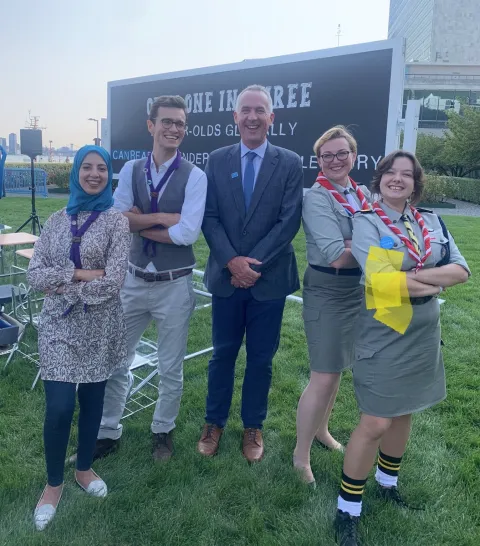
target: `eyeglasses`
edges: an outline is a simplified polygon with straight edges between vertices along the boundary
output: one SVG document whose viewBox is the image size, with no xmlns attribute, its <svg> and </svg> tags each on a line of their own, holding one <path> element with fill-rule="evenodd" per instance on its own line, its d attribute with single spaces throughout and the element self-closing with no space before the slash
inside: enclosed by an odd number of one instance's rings
<svg viewBox="0 0 480 546">
<path fill-rule="evenodd" d="M 345 150 L 339 152 L 335 154 L 330 153 L 326 153 L 320 156 L 324 162 L 328 163 L 332 162 L 334 158 L 337 158 L 337 160 L 342 161 L 346 160 L 350 153 L 353 153 L 350 151 L 345 151 Z"/>
<path fill-rule="evenodd" d="M 171 128 L 173 124 L 174 125 L 175 125 L 178 130 L 185 130 L 186 126 L 185 122 L 181 121 L 175 121 L 169 118 L 163 118 L 159 121 L 161 122 L 163 127 L 167 129 Z M 155 120 L 157 119 L 156 117 Z"/>
</svg>

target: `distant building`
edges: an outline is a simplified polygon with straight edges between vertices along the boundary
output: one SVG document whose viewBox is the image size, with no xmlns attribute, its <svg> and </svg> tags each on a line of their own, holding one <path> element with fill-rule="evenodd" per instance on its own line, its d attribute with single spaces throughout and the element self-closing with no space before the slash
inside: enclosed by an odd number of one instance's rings
<svg viewBox="0 0 480 546">
<path fill-rule="evenodd" d="M 0 145 L 6 152 L 7 148 L 7 142 L 6 138 L 0 137 Z"/>
<path fill-rule="evenodd" d="M 421 100 L 419 124 L 419 131 L 433 134 L 442 135 L 447 123 L 447 110 L 453 110 L 459 113 L 462 103 L 480 109 L 480 64 L 475 65 L 449 64 L 438 63 L 406 63 L 405 70 L 404 105 L 403 112 L 404 118 L 407 101 L 411 99 Z"/>
<path fill-rule="evenodd" d="M 435 62 L 461 64 L 473 63 L 480 64 L 480 34 L 479 30 L 480 12 L 480 1 L 474 0 L 390 0 L 389 30 L 388 38 L 402 37 L 406 39 L 406 54 L 405 58 L 407 62 Z"/>
<path fill-rule="evenodd" d="M 10 135 L 9 133 L 9 147 L 8 145 L 9 150 L 8 150 L 10 154 L 16 154 L 17 152 L 17 136 L 15 133 L 11 133 Z"/>
<path fill-rule="evenodd" d="M 55 153 L 57 154 L 56 155 L 62 156 L 73 157 L 75 154 L 75 152 L 70 148 L 66 146 L 65 146 L 58 148 Z"/>
</svg>

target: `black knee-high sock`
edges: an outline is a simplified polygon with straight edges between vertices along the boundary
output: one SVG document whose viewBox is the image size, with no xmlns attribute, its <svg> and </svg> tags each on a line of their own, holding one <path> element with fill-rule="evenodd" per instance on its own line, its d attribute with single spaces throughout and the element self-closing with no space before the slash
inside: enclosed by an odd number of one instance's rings
<svg viewBox="0 0 480 546">
<path fill-rule="evenodd" d="M 393 457 L 386 454 L 379 450 L 376 473 L 375 477 L 377 482 L 384 487 L 390 487 L 397 486 L 399 470 L 401 465 L 402 457 Z"/>
<path fill-rule="evenodd" d="M 360 516 L 362 505 L 362 497 L 367 479 L 361 480 L 356 480 L 349 477 L 344 473 L 342 473 L 342 478 L 338 500 L 337 505 L 338 509 L 344 512 L 346 512 L 353 516 Z"/>
</svg>

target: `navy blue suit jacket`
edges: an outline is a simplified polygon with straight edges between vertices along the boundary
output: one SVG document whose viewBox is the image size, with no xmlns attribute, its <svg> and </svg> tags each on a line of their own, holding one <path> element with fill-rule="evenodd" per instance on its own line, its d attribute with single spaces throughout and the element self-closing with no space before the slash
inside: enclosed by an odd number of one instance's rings
<svg viewBox="0 0 480 546">
<path fill-rule="evenodd" d="M 240 143 L 213 151 L 210 155 L 205 170 L 208 180 L 206 207 L 202 228 L 210 250 L 204 281 L 209 291 L 216 296 L 227 297 L 233 294 L 235 288 L 231 283 L 231 275 L 226 265 L 234 256 L 245 256 L 262 261 L 262 266 L 251 266 L 262 275 L 251 289 L 254 298 L 261 301 L 285 297 L 300 288 L 298 272 L 294 251 L 291 242 L 300 228 L 303 193 L 303 167 L 300 157 L 292 151 L 268 144 L 256 182 L 249 209 L 245 211 L 241 164 Z"/>
</svg>

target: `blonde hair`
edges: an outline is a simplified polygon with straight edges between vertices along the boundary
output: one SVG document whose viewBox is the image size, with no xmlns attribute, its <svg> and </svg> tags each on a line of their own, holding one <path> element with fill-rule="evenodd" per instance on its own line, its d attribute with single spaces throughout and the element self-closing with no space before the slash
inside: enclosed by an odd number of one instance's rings
<svg viewBox="0 0 480 546">
<path fill-rule="evenodd" d="M 357 143 L 355 139 L 351 133 L 343 125 L 339 125 L 329 129 L 319 138 L 318 138 L 313 147 L 313 150 L 318 159 L 321 147 L 327 142 L 334 139 L 342 138 L 346 139 L 350 147 L 350 151 L 356 154 L 357 152 Z"/>
</svg>

